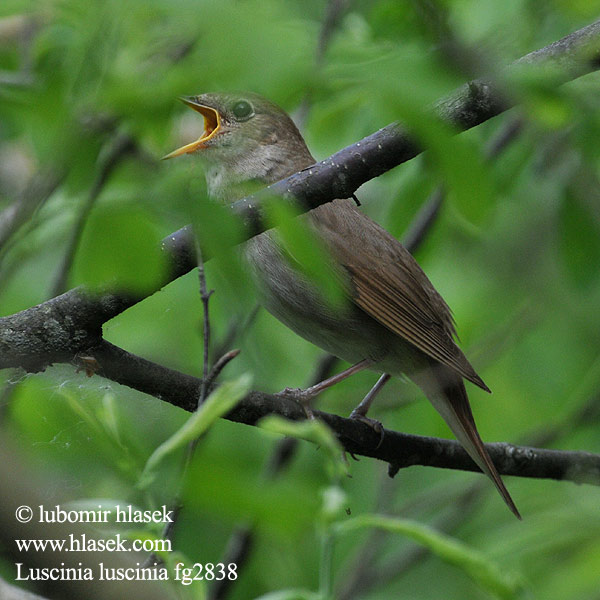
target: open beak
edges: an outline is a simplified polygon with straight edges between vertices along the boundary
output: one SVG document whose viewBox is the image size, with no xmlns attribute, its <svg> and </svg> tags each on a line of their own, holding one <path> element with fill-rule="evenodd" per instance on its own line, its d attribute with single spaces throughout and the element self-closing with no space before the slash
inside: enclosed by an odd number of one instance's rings
<svg viewBox="0 0 600 600">
<path fill-rule="evenodd" d="M 220 116 L 217 110 L 205 105 L 200 104 L 197 100 L 197 97 L 181 97 L 180 100 L 189 107 L 198 112 L 204 117 L 204 131 L 201 137 L 197 140 L 181 147 L 168 154 L 161 159 L 164 160 L 179 156 L 184 154 L 193 152 L 204 147 L 205 143 L 211 139 L 219 132 L 221 125 L 221 121 Z"/>
</svg>

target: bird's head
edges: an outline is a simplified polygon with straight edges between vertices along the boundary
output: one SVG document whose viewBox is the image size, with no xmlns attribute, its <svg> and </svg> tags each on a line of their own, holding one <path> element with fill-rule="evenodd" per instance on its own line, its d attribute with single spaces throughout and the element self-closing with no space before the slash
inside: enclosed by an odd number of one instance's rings
<svg viewBox="0 0 600 600">
<path fill-rule="evenodd" d="M 186 104 L 204 117 L 204 132 L 200 138 L 175 150 L 163 158 L 168 159 L 187 154 L 193 154 L 201 158 L 205 164 L 209 190 L 213 195 L 231 199 L 243 192 L 238 190 L 241 184 L 252 182 L 264 185 L 272 183 L 314 163 L 313 159 L 301 135 L 290 117 L 277 105 L 254 93 L 209 93 L 180 99 Z"/>
</svg>

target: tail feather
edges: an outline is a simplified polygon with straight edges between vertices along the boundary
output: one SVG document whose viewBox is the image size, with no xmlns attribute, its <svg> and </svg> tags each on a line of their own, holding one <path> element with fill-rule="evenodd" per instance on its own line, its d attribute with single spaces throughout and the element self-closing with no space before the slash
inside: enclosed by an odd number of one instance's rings
<svg viewBox="0 0 600 600">
<path fill-rule="evenodd" d="M 509 508 L 517 518 L 521 519 L 521 516 L 490 457 L 480 437 L 475 424 L 468 398 L 462 378 L 453 372 L 450 378 L 447 370 L 443 375 L 444 383 L 440 383 L 432 389 L 431 381 L 419 383 L 434 406 L 444 419 L 458 440 L 473 460 L 492 481 Z"/>
</svg>

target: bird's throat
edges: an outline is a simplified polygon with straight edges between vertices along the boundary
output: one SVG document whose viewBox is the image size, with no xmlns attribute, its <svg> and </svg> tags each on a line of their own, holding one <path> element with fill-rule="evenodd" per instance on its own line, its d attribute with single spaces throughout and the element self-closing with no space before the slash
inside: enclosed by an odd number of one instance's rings
<svg viewBox="0 0 600 600">
<path fill-rule="evenodd" d="M 286 148 L 276 144 L 262 145 L 249 151 L 236 154 L 230 146 L 228 157 L 223 157 L 218 161 L 207 161 L 205 173 L 209 194 L 214 198 L 226 203 L 230 203 L 249 195 L 298 171 L 314 162 L 309 153 L 307 157 L 294 155 L 286 152 Z"/>
<path fill-rule="evenodd" d="M 230 168 L 220 165 L 215 165 L 207 168 L 205 172 L 208 194 L 214 199 L 225 204 L 229 204 L 254 193 L 263 188 L 270 183 L 264 177 L 252 178 L 248 178 L 245 172 L 240 173 Z"/>
</svg>

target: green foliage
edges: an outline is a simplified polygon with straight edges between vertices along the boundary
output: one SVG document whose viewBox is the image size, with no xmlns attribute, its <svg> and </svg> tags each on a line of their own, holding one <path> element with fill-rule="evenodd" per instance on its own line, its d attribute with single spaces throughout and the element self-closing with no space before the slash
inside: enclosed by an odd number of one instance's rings
<svg viewBox="0 0 600 600">
<path fill-rule="evenodd" d="M 483 588 L 490 592 L 493 596 L 507 600 L 513 600 L 519 597 L 522 590 L 522 583 L 517 581 L 514 575 L 504 573 L 502 569 L 480 553 L 452 538 L 436 531 L 415 521 L 387 517 L 376 515 L 363 515 L 340 524 L 336 528 L 336 534 L 340 535 L 357 529 L 368 528 L 376 528 L 384 530 L 390 533 L 404 535 L 425 546 L 434 554 L 462 570 Z"/>
<path fill-rule="evenodd" d="M 594 214 L 598 205 L 593 202 L 593 198 L 588 197 L 588 186 L 580 195 L 575 191 L 565 197 L 562 208 L 560 225 L 561 245 L 562 256 L 566 269 L 567 275 L 572 279 L 576 286 L 586 289 L 593 289 L 598 282 L 599 271 L 596 267 L 600 264 L 600 246 L 597 241 L 600 237 L 600 219 Z"/>
<path fill-rule="evenodd" d="M 307 222 L 298 218 L 293 209 L 282 203 L 278 203 L 276 197 L 270 199 L 267 205 L 267 211 L 269 226 L 277 226 L 277 234 L 287 255 L 291 266 L 296 269 L 312 282 L 317 289 L 321 290 L 324 298 L 336 309 L 341 309 L 344 302 L 345 295 L 341 282 L 341 277 L 337 274 L 323 242 L 317 238 L 311 230 Z"/>
<path fill-rule="evenodd" d="M 248 388 L 242 374 L 252 373 L 255 388 L 267 391 L 309 384 L 320 352 L 262 311 L 252 317 L 255 300 L 239 250 L 240 227 L 228 208 L 207 201 L 202 169 L 194 155 L 161 162 L 160 157 L 200 134 L 201 120 L 177 102 L 177 96 L 217 90 L 252 90 L 263 94 L 293 113 L 308 96 L 308 114 L 301 126 L 313 154 L 320 159 L 398 119 L 428 150 L 424 155 L 372 181 L 357 192 L 362 208 L 400 238 L 439 185 L 447 191 L 441 212 L 418 252 L 418 260 L 453 310 L 464 351 L 494 393 L 492 398 L 469 386 L 475 416 L 484 439 L 600 452 L 598 409 L 600 325 L 600 221 L 599 202 L 600 76 L 596 73 L 558 87 L 552 69 L 520 70 L 507 77 L 501 67 L 593 21 L 600 7 L 599 1 L 470 0 L 422 2 L 379 0 L 349 3 L 331 28 L 322 53 L 317 51 L 326 9 L 335 3 L 316 0 L 300 3 L 271 0 L 91 0 L 3 0 L 0 9 L 0 232 L 15 206 L 27 213 L 0 249 L 0 308 L 5 315 L 47 300 L 62 266 L 71 258 L 70 285 L 115 285 L 132 292 L 151 288 L 165 276 L 158 243 L 171 232 L 192 222 L 205 256 L 210 300 L 211 363 L 232 347 L 242 350 L 221 375 L 221 385 L 200 410 L 191 415 L 153 398 L 63 364 L 34 375 L 2 371 L 0 410 L 3 440 L 13 440 L 29 475 L 26 483 L 76 510 L 130 504 L 143 510 L 174 504 L 179 489 L 183 508 L 175 531 L 174 552 L 162 555 L 172 573 L 177 563 L 224 561 L 231 534 L 241 526 L 252 530 L 252 548 L 229 597 L 234 599 L 329 598 L 339 597 L 359 564 L 365 571 L 350 595 L 363 598 L 513 598 L 522 593 L 547 600 L 587 600 L 597 595 L 600 556 L 597 488 L 561 482 L 514 478 L 506 482 L 525 518 L 517 524 L 479 475 L 408 468 L 388 482 L 384 466 L 366 458 L 344 461 L 338 442 L 322 424 L 266 420 L 261 427 L 246 427 L 219 419 Z M 136 354 L 178 370 L 201 376 L 204 332 L 197 274 L 191 272 L 103 326 L 106 339 Z M 501 82 L 518 107 L 460 136 L 431 115 L 430 106 L 464 82 L 482 76 Z M 383 390 L 372 411 L 385 427 L 426 435 L 450 436 L 442 421 L 407 382 L 394 381 Z M 287 212 L 276 205 L 270 210 L 290 253 L 334 303 L 340 293 L 323 252 Z M 346 415 L 377 377 L 365 372 L 319 395 L 319 408 Z M 523 118 L 523 129 L 501 154 L 490 160 L 488 146 L 516 118 Z M 294 457 L 275 473 L 271 457 L 285 435 L 298 440 Z M 170 590 L 179 598 L 207 598 L 211 584 L 197 582 Z M 130 538 L 157 539 L 162 527 L 152 524 L 120 530 Z M 187 442 L 202 435 L 183 481 L 181 465 Z M 49 174 L 58 177 L 59 186 L 47 198 L 35 194 Z M 130 150 L 109 161 L 115 141 L 126 135 L 133 141 Z M 78 219 L 86 221 L 73 257 L 66 254 Z M 5 558 L 0 567 L 8 578 L 14 565 Z"/>
<path fill-rule="evenodd" d="M 73 284 L 77 285 L 84 284 L 97 289 L 110 285 L 142 293 L 153 289 L 164 280 L 166 265 L 164 254 L 160 251 L 160 236 L 156 226 L 148 217 L 147 212 L 138 208 L 128 207 L 109 206 L 93 212 L 87 221 L 73 268 Z"/>
<path fill-rule="evenodd" d="M 138 485 L 142 488 L 148 487 L 155 479 L 157 466 L 168 456 L 202 436 L 214 422 L 232 410 L 249 390 L 251 379 L 247 374 L 234 381 L 227 382 L 217 388 L 189 418 L 182 427 L 156 448 L 146 463 Z"/>
<path fill-rule="evenodd" d="M 343 476 L 348 474 L 348 466 L 344 458 L 343 452 L 340 444 L 331 431 L 325 424 L 315 419 L 299 423 L 290 421 L 274 416 L 264 418 L 260 423 L 260 426 L 267 431 L 284 435 L 311 442 L 319 447 L 324 452 L 327 459 L 326 465 L 327 469 L 328 477 L 337 481 Z"/>
</svg>

